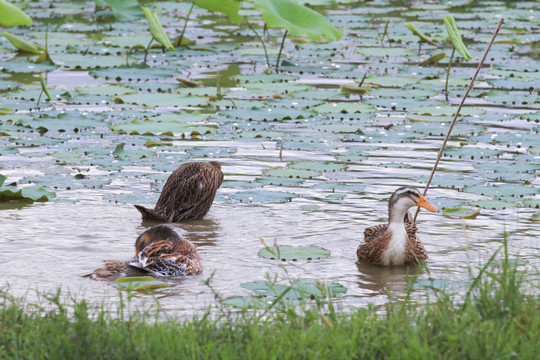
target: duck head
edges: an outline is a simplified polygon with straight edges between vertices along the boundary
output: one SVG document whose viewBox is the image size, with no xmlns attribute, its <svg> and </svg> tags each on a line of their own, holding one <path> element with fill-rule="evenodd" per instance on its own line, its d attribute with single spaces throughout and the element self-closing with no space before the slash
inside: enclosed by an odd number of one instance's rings
<svg viewBox="0 0 540 360">
<path fill-rule="evenodd" d="M 414 206 L 422 207 L 433 212 L 438 212 L 438 209 L 433 205 L 415 188 L 410 186 L 408 186 L 399 188 L 391 195 L 388 206 L 389 212 L 389 223 L 402 222 L 409 209 Z"/>
<path fill-rule="evenodd" d="M 161 224 L 152 227 L 141 234 L 137 239 L 135 244 L 136 250 L 136 256 L 144 249 L 149 245 L 154 242 L 162 240 L 167 240 L 175 243 L 183 241 L 179 234 L 170 227 L 166 225 Z"/>
</svg>

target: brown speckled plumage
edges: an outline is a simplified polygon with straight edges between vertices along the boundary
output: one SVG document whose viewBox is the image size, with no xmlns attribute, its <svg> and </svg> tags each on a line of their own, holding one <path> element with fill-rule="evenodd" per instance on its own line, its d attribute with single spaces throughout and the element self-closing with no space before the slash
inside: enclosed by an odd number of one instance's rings
<svg viewBox="0 0 540 360">
<path fill-rule="evenodd" d="M 357 248 L 357 257 L 361 261 L 373 264 L 389 266 L 396 265 L 412 265 L 425 261 L 428 257 L 426 250 L 416 234 L 418 229 L 408 209 L 414 206 L 419 206 L 435 212 L 438 210 L 424 198 L 416 188 L 412 187 L 403 187 L 396 190 L 390 198 L 388 206 L 389 218 L 388 224 L 382 224 L 366 228 L 364 232 L 364 242 Z"/>
<path fill-rule="evenodd" d="M 142 215 L 144 220 L 148 220 L 173 223 L 188 220 L 195 220 L 203 218 L 207 213 L 212 205 L 214 199 L 218 188 L 221 186 L 223 179 L 223 174 L 221 170 L 221 165 L 215 161 L 211 161 L 207 163 L 203 162 L 192 162 L 183 164 L 176 169 L 169 177 L 166 182 L 156 205 L 153 210 L 144 207 L 140 205 L 134 205 Z"/>
<path fill-rule="evenodd" d="M 358 259 L 362 261 L 374 264 L 382 265 L 382 257 L 389 244 L 393 234 L 388 229 L 388 224 L 382 224 L 366 228 L 364 232 L 364 242 L 358 247 L 357 252 Z M 408 237 L 405 248 L 406 253 L 405 258 L 405 264 L 410 265 L 425 261 L 428 257 L 427 253 L 421 241 L 416 235 L 418 229 L 416 224 L 412 223 L 409 211 L 405 220 L 405 227 Z"/>
<path fill-rule="evenodd" d="M 173 229 L 165 225 L 157 225 L 145 231 L 136 239 L 136 256 L 125 261 L 115 260 L 104 260 L 104 266 L 85 276 L 98 280 L 113 280 L 120 277 L 127 276 L 140 276 L 150 273 L 159 276 L 178 276 L 198 274 L 202 272 L 201 260 L 198 252 L 196 246 L 176 233 Z"/>
</svg>

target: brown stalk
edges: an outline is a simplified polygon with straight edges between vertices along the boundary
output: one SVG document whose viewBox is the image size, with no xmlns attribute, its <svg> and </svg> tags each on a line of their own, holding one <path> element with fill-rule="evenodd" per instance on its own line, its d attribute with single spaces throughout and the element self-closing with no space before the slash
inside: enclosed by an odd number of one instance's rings
<svg viewBox="0 0 540 360">
<path fill-rule="evenodd" d="M 475 80 L 481 68 L 498 33 L 500 29 L 504 23 L 504 19 L 501 18 L 498 25 L 488 46 L 481 61 L 480 62 L 471 80 L 463 97 L 451 123 L 447 134 L 440 149 L 438 154 L 430 176 L 423 192 L 424 197 L 425 196 L 430 185 L 440 160 L 445 147 L 450 136 L 452 130 L 456 122 L 459 115 L 461 109 L 469 93 L 473 86 Z M 413 222 L 416 222 L 416 219 L 420 210 L 420 207 L 418 207 Z"/>
</svg>

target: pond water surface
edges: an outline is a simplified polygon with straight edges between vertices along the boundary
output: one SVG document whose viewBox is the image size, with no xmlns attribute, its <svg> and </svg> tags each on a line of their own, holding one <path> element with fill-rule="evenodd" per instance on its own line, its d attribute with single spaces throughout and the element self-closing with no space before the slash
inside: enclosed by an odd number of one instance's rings
<svg viewBox="0 0 540 360">
<path fill-rule="evenodd" d="M 87 8 L 79 4 L 49 6 L 45 1 L 26 10 L 36 21 L 32 28 L 12 30 L 38 42 L 47 21 L 37 14 L 42 10 L 68 20 L 49 38 L 51 56 L 60 66 L 31 65 L 25 57 L 17 57 L 7 41 L 0 43 L 0 88 L 4 106 L 15 110 L 0 117 L 0 174 L 19 187 L 36 185 L 57 193 L 53 201 L 24 204 L 16 202 L 0 203 L 0 279 L 11 295 L 34 297 L 34 290 L 53 293 L 58 288 L 94 302 L 118 302 L 118 291 L 109 284 L 81 277 L 99 266 L 103 259 L 125 259 L 133 255 L 135 238 L 148 227 L 132 204 L 154 204 L 168 174 L 183 162 L 219 160 L 226 178 L 208 215 L 202 220 L 173 225 L 177 231 L 197 245 L 203 261 L 204 274 L 183 278 L 165 278 L 170 287 L 152 292 L 167 312 L 186 316 L 216 303 L 214 293 L 204 282 L 212 276 L 211 285 L 223 297 L 253 295 L 240 284 L 276 276 L 281 284 L 295 278 L 337 282 L 348 290 L 338 302 L 346 308 L 387 303 L 389 294 L 398 299 L 407 295 L 409 271 L 406 267 L 386 268 L 356 263 L 356 251 L 366 227 L 387 221 L 387 199 L 396 188 L 406 185 L 424 187 L 451 119 L 447 109 L 455 109 L 502 13 L 508 13 L 507 23 L 486 64 L 457 125 L 427 198 L 439 207 L 484 207 L 475 219 L 458 219 L 424 211 L 418 216 L 419 236 L 429 254 L 428 269 L 417 274 L 419 286 L 429 279 L 444 280 L 456 292 L 465 292 L 471 277 L 501 245 L 507 233 L 510 258 L 520 260 L 534 275 L 540 263 L 540 226 L 530 218 L 539 211 L 539 117 L 538 86 L 538 13 L 532 4 L 494 2 L 481 6 L 465 1 L 423 7 L 375 1 L 361 4 L 315 7 L 346 33 L 340 41 L 328 45 L 286 41 L 282 74 L 264 75 L 265 61 L 260 45 L 245 26 L 240 30 L 223 18 L 196 9 L 185 36 L 197 40 L 197 45 L 161 54 L 156 48 L 150 56 L 152 69 L 141 69 L 133 75 L 124 75 L 125 47 L 149 41 L 144 21 L 115 23 L 100 32 L 113 43 L 101 43 L 90 38 L 96 32 Z M 431 68 L 418 67 L 417 62 L 444 49 L 418 49 L 415 36 L 405 28 L 411 21 L 442 43 L 446 37 L 441 15 L 454 14 L 474 59 L 453 69 L 448 104 L 442 94 L 447 60 Z M 256 254 L 264 246 L 261 239 L 268 245 L 318 246 L 331 251 L 330 258 L 281 262 L 262 258 Z M 171 38 L 178 34 L 190 4 L 153 3 Z M 40 91 L 35 73 L 28 66 L 47 72 L 48 84 L 57 101 L 35 110 L 35 99 Z M 344 92 L 339 86 L 358 82 L 367 70 L 370 91 L 362 97 Z M 174 78 L 178 76 L 201 81 L 203 88 L 182 88 Z M 379 41 L 387 17 L 393 46 Z M 225 98 L 215 101 L 217 71 Z M 274 45 L 282 39 L 280 30 L 270 30 L 270 42 Z M 245 7 L 243 12 L 262 28 L 261 18 Z M 82 41 L 66 49 L 64 42 L 75 34 Z M 139 294 L 134 301 L 153 302 L 151 295 Z M 416 285 L 414 293 L 421 298 L 428 290 Z M 129 61 L 142 61 L 143 53 L 134 52 Z M 149 81 L 134 81 L 135 76 L 149 77 Z M 125 153 L 115 151 L 124 142 Z M 275 45 L 269 51 L 275 62 Z M 85 61 L 79 69 L 72 64 Z"/>
</svg>

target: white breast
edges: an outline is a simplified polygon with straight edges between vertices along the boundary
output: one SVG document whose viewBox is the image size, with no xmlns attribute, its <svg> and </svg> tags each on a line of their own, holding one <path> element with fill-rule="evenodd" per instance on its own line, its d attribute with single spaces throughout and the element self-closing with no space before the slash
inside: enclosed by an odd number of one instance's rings
<svg viewBox="0 0 540 360">
<path fill-rule="evenodd" d="M 402 224 L 393 224 L 389 226 L 388 230 L 392 232 L 392 237 L 387 248 L 384 252 L 382 258 L 382 264 L 386 266 L 397 265 L 403 265 L 405 262 L 405 250 L 406 242 L 408 238 L 405 228 Z"/>
</svg>

